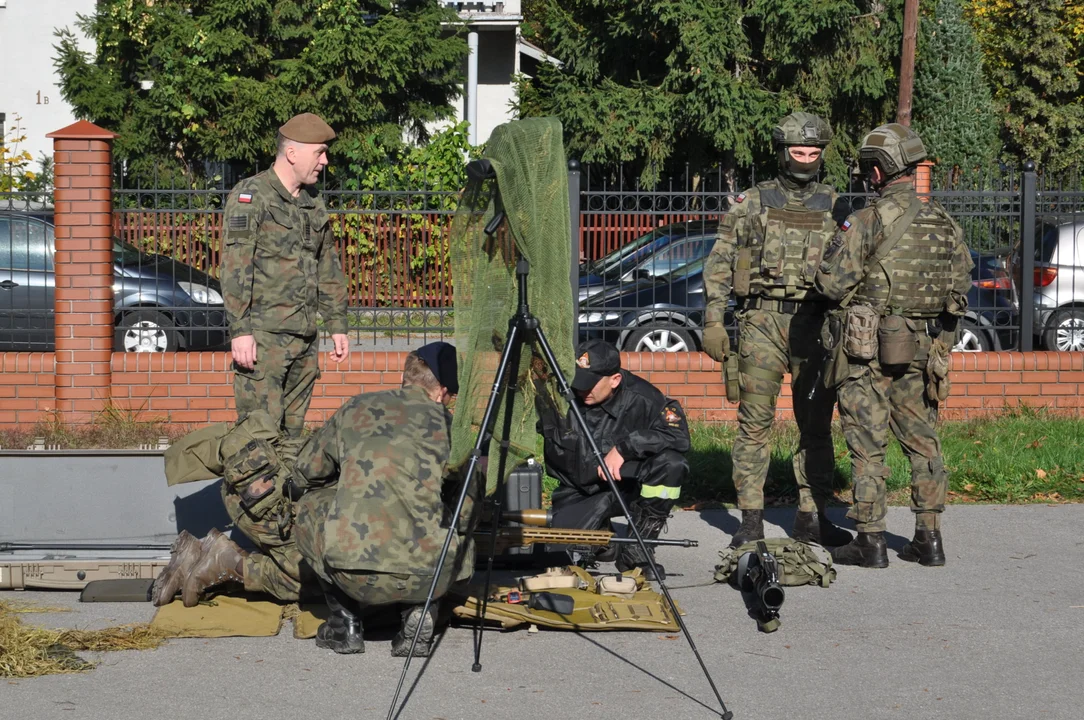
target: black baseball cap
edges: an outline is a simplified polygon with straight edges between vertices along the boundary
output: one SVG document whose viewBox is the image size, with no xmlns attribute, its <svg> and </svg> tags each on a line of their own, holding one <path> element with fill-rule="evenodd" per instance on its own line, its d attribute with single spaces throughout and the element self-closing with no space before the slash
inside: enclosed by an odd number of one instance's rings
<svg viewBox="0 0 1084 720">
<path fill-rule="evenodd" d="M 457 359 L 455 347 L 447 342 L 439 341 L 420 346 L 415 352 L 427 365 L 442 386 L 447 388 L 451 394 L 457 394 L 459 388 L 457 374 Z"/>
<path fill-rule="evenodd" d="M 573 389 L 587 392 L 594 388 L 603 378 L 611 376 L 619 372 L 621 368 L 619 351 L 611 344 L 601 340 L 589 340 L 580 344 L 576 351 L 576 369 L 574 378 L 571 384 Z"/>
</svg>

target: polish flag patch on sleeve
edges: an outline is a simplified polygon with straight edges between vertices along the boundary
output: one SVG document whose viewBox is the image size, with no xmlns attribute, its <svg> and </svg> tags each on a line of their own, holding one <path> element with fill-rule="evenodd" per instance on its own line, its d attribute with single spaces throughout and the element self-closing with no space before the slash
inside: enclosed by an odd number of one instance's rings
<svg viewBox="0 0 1084 720">
<path fill-rule="evenodd" d="M 746 194 L 745 193 L 741 193 L 735 197 L 735 201 L 738 203 L 742 203 L 746 198 Z"/>
<path fill-rule="evenodd" d="M 841 226 L 841 228 L 845 233 L 852 225 L 852 224 L 849 220 L 845 220 Z"/>
<path fill-rule="evenodd" d="M 252 202 L 252 194 L 248 193 L 241 193 L 238 197 L 238 202 L 247 204 Z"/>
</svg>

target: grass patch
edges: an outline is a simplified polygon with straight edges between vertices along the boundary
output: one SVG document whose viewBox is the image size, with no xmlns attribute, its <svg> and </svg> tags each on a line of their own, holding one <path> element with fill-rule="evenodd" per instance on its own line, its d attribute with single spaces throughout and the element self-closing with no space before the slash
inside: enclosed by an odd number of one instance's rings
<svg viewBox="0 0 1084 720">
<path fill-rule="evenodd" d="M 949 501 L 993 503 L 1062 502 L 1084 502 L 1084 419 L 1054 415 L 1041 409 L 1021 408 L 974 420 L 946 422 L 939 424 L 944 460 L 949 473 Z M 733 503 L 736 499 L 732 478 L 731 448 L 737 433 L 736 424 L 692 426 L 693 447 L 689 455 L 691 477 L 682 497 L 685 505 Z M 780 423 L 772 430 L 771 457 L 765 494 L 768 505 L 796 504 L 797 493 L 791 459 L 799 438 L 795 423 Z M 891 503 L 908 505 L 910 496 L 910 465 L 894 437 L 889 442 L 886 461 L 893 473 L 887 482 Z M 851 479 L 850 459 L 839 425 L 832 428 L 836 462 L 833 486 L 839 499 L 848 502 Z"/>
<path fill-rule="evenodd" d="M 31 612 L 54 612 L 56 608 L 41 608 L 0 601 L 0 678 L 27 678 L 47 675 L 85 672 L 95 667 L 97 663 L 85 660 L 74 653 L 81 651 L 104 651 L 154 649 L 161 645 L 165 637 L 162 632 L 144 624 L 94 630 L 50 630 L 25 624 L 18 615 Z"/>
</svg>

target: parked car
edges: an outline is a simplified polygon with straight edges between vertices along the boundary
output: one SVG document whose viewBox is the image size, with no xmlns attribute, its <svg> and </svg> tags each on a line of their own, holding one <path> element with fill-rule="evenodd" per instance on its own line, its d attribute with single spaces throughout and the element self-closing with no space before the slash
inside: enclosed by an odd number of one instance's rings
<svg viewBox="0 0 1084 720">
<path fill-rule="evenodd" d="M 1034 288 L 1033 303 L 1035 333 L 1040 335 L 1042 346 L 1049 350 L 1068 351 L 1084 351 L 1084 215 L 1066 215 L 1045 218 L 1035 248 Z M 1019 269 L 1016 273 L 1017 288 L 1020 286 Z"/>
<path fill-rule="evenodd" d="M 662 226 L 654 229 L 592 263 L 580 265 L 579 299 L 581 303 L 614 286 L 640 278 L 664 276 L 706 256 L 713 244 L 718 227 L 717 221 L 689 221 Z"/>
<path fill-rule="evenodd" d="M 974 266 L 972 272 L 972 286 L 968 294 L 968 313 L 960 320 L 954 351 L 961 352 L 993 351 L 1016 348 L 1019 325 L 1018 304 L 1015 299 L 1012 280 L 1007 270 L 1005 253 L 980 254 L 972 249 L 971 253 Z"/>
<path fill-rule="evenodd" d="M 203 272 L 163 256 L 143 253 L 114 239 L 114 294 L 115 350 L 127 352 L 160 352 L 179 349 L 196 350 L 222 347 L 229 341 L 228 329 L 219 282 Z M 54 228 L 48 215 L 6 211 L 0 214 L 0 351 L 50 351 L 55 349 L 54 314 Z"/>
<path fill-rule="evenodd" d="M 667 352 L 695 351 L 701 348 L 704 298 L 703 270 L 705 259 L 714 243 L 714 236 L 703 241 L 703 250 L 698 259 L 664 275 L 633 270 L 629 280 L 605 286 L 579 305 L 580 339 L 599 338 L 614 343 L 620 350 L 632 351 Z M 989 351 L 1014 346 L 1018 315 L 1012 296 L 1011 281 L 1004 269 L 1004 258 L 981 256 L 972 252 L 975 265 L 967 315 L 961 320 L 955 351 Z M 735 303 L 732 297 L 724 320 L 730 331 L 732 345 L 736 346 Z M 635 268 L 650 267 L 650 257 L 641 257 Z"/>
</svg>

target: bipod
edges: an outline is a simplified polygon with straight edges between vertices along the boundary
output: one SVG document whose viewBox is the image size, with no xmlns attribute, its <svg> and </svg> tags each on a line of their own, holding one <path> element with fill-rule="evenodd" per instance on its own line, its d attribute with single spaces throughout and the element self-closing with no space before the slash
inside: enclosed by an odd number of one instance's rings
<svg viewBox="0 0 1084 720">
<path fill-rule="evenodd" d="M 509 377 L 509 367 L 514 359 L 517 369 L 522 346 L 531 334 L 543 353 L 544 360 L 558 382 L 560 392 L 567 400 L 579 431 L 588 441 L 592 452 L 604 474 L 606 483 L 617 501 L 635 539 L 647 559 L 656 578 L 663 577 L 639 530 L 633 521 L 630 511 L 578 406 L 572 389 L 559 366 L 538 319 L 531 315 L 528 303 L 527 282 L 530 263 L 522 257 L 516 267 L 519 295 L 519 306 L 515 315 L 510 319 L 508 335 L 484 414 L 476 443 L 471 453 L 464 481 L 451 517 L 452 521 L 433 575 L 433 579 L 423 610 L 423 616 L 429 611 L 467 495 L 482 457 L 487 457 L 501 391 L 505 390 L 508 403 L 505 420 L 509 424 L 516 382 L 514 375 Z M 687 641 L 722 710 L 718 715 L 724 720 L 732 720 L 734 714 L 728 710 L 664 580 L 656 580 L 676 621 Z M 471 671 L 480 672 L 481 628 L 489 592 L 490 576 L 495 552 L 498 522 L 493 522 L 485 588 L 476 626 L 475 658 Z M 400 696 L 423 624 L 419 623 L 411 643 L 386 720 L 393 720 Z M 501 499 L 499 492 L 496 498 L 495 518 L 499 518 Z M 502 466 L 508 449 L 506 440 L 501 446 Z"/>
</svg>

